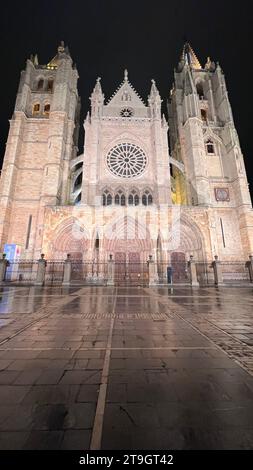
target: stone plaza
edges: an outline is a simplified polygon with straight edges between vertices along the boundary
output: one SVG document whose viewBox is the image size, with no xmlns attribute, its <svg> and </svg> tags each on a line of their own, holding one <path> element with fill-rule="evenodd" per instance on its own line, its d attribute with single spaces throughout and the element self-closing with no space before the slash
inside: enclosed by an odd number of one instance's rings
<svg viewBox="0 0 253 470">
<path fill-rule="evenodd" d="M 161 286 L 147 287 L 87 286 L 65 287 L 16 286 L 5 284 L 0 292 L 0 449 L 236 449 L 253 449 L 253 308 L 252 287 L 219 287 Z"/>
</svg>

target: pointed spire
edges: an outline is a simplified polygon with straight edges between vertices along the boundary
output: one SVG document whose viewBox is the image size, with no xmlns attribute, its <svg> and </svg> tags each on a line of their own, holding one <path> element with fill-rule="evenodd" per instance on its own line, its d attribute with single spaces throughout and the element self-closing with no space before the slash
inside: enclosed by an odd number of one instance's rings
<svg viewBox="0 0 253 470">
<path fill-rule="evenodd" d="M 151 82 L 152 83 L 151 88 L 150 94 L 148 98 L 148 102 L 150 107 L 151 112 L 151 116 L 154 118 L 159 118 L 160 120 L 161 112 L 161 105 L 162 101 L 154 79 L 152 79 Z"/>
<path fill-rule="evenodd" d="M 64 59 L 68 59 L 71 60 L 69 49 L 65 44 L 64 41 L 61 41 L 60 44 L 57 49 L 57 53 L 51 60 L 47 65 L 47 68 L 52 69 L 57 69 L 59 65 L 60 60 L 64 58 Z"/>
<path fill-rule="evenodd" d="M 102 94 L 102 90 L 100 81 L 101 79 L 101 77 L 97 77 L 96 82 L 94 89 L 94 93 L 98 94 Z"/>
<path fill-rule="evenodd" d="M 126 68 L 124 71 L 124 80 L 125 82 L 128 81 L 128 71 Z"/>
<path fill-rule="evenodd" d="M 207 60 L 207 61 L 205 65 L 205 69 L 210 69 L 212 63 L 210 58 L 208 55 Z"/>
<path fill-rule="evenodd" d="M 100 81 L 101 79 L 102 78 L 98 77 L 92 93 L 90 98 L 92 107 L 91 112 L 91 113 L 93 117 L 97 117 L 101 116 L 102 112 L 102 108 L 104 103 L 104 96 L 102 92 L 102 89 Z"/>
<path fill-rule="evenodd" d="M 215 63 L 209 58 L 211 57 L 207 57 L 207 61 L 205 65 L 205 70 L 214 71 L 215 69 Z"/>
<path fill-rule="evenodd" d="M 184 61 L 186 63 L 194 69 L 196 70 L 200 70 L 203 68 L 202 67 L 196 55 L 191 46 L 187 41 L 184 45 L 182 54 L 180 62 Z"/>
<path fill-rule="evenodd" d="M 159 92 L 156 86 L 156 83 L 154 79 L 151 79 L 151 84 L 152 82 L 151 88 L 150 95 L 159 95 Z"/>
</svg>

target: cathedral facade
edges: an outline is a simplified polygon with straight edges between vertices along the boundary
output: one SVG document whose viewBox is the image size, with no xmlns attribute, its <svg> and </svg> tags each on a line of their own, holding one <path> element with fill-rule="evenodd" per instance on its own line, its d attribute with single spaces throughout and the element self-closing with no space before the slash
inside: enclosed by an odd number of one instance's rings
<svg viewBox="0 0 253 470">
<path fill-rule="evenodd" d="M 151 256 L 159 264 L 166 266 L 178 260 L 187 260 L 192 255 L 197 262 L 209 262 L 216 256 L 223 261 L 244 261 L 253 253 L 253 214 L 242 152 L 234 123 L 225 80 L 221 67 L 210 60 L 202 67 L 190 44 L 185 44 L 179 63 L 175 70 L 173 86 L 168 97 L 168 123 L 161 111 L 161 98 L 154 79 L 145 104 L 131 84 L 126 69 L 122 81 L 110 100 L 106 102 L 99 77 L 90 97 L 91 106 L 84 123 L 85 135 L 83 155 L 78 153 L 80 102 L 77 86 L 78 74 L 67 49 L 62 42 L 55 57 L 47 65 L 40 65 L 36 56 L 27 60 L 26 69 L 22 72 L 13 115 L 11 119 L 0 184 L 0 227 L 1 253 L 7 244 L 15 244 L 19 247 L 21 260 L 39 259 L 41 252 L 49 260 L 64 260 L 69 253 L 72 259 L 104 263 L 110 258 L 123 263 L 145 262 Z"/>
</svg>

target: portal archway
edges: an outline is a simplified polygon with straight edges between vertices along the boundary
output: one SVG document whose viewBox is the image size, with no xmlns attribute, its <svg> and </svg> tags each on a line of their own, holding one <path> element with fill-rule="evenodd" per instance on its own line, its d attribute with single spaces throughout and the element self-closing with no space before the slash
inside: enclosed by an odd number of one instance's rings
<svg viewBox="0 0 253 470">
<path fill-rule="evenodd" d="M 67 254 L 71 254 L 71 259 L 77 259 L 82 260 L 89 247 L 89 235 L 86 229 L 79 222 L 76 218 L 70 217 L 64 221 L 59 224 L 56 228 L 53 234 L 52 239 L 50 246 L 50 259 L 56 259 L 61 260 L 66 259 Z"/>
<path fill-rule="evenodd" d="M 116 283 L 132 282 L 136 283 L 139 279 L 143 282 L 148 277 L 147 266 L 147 261 L 149 256 L 152 251 L 152 245 L 148 229 L 132 217 L 126 216 L 116 220 L 111 224 L 110 229 L 105 232 L 104 246 L 107 258 L 107 260 L 111 254 L 115 262 L 115 279 Z"/>
</svg>

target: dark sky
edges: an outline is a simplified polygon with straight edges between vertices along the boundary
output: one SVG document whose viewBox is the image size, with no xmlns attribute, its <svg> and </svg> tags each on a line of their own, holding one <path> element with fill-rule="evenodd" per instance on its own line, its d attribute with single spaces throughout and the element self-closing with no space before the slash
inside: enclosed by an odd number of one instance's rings
<svg viewBox="0 0 253 470">
<path fill-rule="evenodd" d="M 202 1 L 192 0 L 130 0 L 126 1 L 114 0 L 63 0 L 17 1 L 13 0 L 1 6 L 0 29 L 1 73 L 0 100 L 1 104 L 0 123 L 0 155 L 3 157 L 9 126 L 8 120 L 12 115 L 20 73 L 31 53 L 38 53 L 40 64 L 47 63 L 54 55 L 61 39 L 68 45 L 79 72 L 79 90 L 82 100 L 82 119 L 86 115 L 89 105 L 89 97 L 97 76 L 102 76 L 102 86 L 107 100 L 122 80 L 124 68 L 128 68 L 130 81 L 145 101 L 150 88 L 150 79 L 155 78 L 165 104 L 173 78 L 173 69 L 178 62 L 185 36 L 190 42 L 200 61 L 204 65 L 207 56 L 219 62 L 224 71 L 235 121 L 245 159 L 251 189 L 253 193 L 253 152 L 252 85 L 251 64 L 253 59 L 252 48 L 252 21 L 251 0 L 238 2 L 209 0 Z"/>
</svg>

